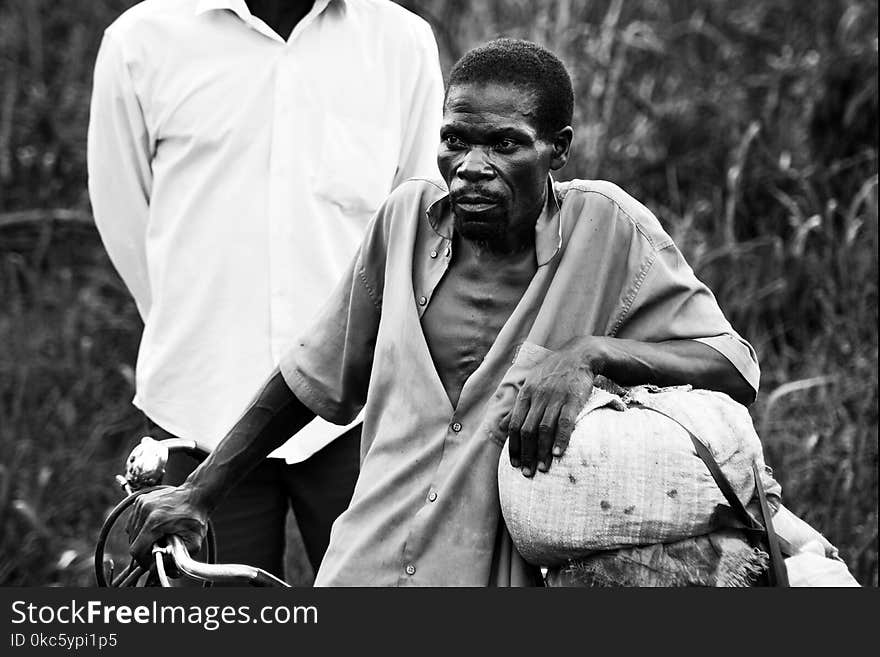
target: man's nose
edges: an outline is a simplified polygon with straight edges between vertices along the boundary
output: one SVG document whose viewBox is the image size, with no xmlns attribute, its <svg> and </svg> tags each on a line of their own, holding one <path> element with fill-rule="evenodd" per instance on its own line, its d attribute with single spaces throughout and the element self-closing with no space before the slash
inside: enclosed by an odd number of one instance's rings
<svg viewBox="0 0 880 657">
<path fill-rule="evenodd" d="M 495 173 L 493 168 L 489 162 L 483 149 L 477 148 L 472 148 L 467 153 L 458 168 L 457 173 L 458 177 L 469 182 L 473 182 L 494 177 Z"/>
</svg>

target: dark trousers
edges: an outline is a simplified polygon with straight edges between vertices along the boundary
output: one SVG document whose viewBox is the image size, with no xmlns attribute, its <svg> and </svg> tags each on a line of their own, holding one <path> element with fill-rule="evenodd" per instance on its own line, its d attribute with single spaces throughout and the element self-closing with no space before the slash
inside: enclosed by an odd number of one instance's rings
<svg viewBox="0 0 880 657">
<path fill-rule="evenodd" d="M 334 520 L 348 507 L 359 471 L 361 425 L 357 425 L 302 463 L 288 464 L 282 459 L 266 459 L 231 489 L 210 517 L 216 536 L 219 563 L 239 563 L 259 567 L 283 578 L 284 572 L 287 513 L 292 508 L 312 570 L 317 571 L 329 543 L 330 530 Z M 186 453 L 174 452 L 169 459 L 163 483 L 178 485 L 196 468 L 198 461 Z M 151 434 L 156 440 L 172 437 L 168 432 L 151 423 Z"/>
</svg>

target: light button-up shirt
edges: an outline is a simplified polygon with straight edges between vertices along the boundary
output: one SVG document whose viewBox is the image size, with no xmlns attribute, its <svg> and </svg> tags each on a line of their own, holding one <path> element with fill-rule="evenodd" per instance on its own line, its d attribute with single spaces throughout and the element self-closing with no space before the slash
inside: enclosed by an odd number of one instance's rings
<svg viewBox="0 0 880 657">
<path fill-rule="evenodd" d="M 729 325 L 710 291 L 697 279 L 655 217 L 647 209 L 611 183 L 581 180 L 556 186 L 536 226 L 535 244 L 538 268 L 522 298 L 494 340 L 485 358 L 464 384 L 457 404 L 453 408 L 435 367 L 421 327 L 421 317 L 450 263 L 430 253 L 451 253 L 453 221 L 445 188 L 439 183 L 412 180 L 400 186 L 383 205 L 369 229 L 358 256 L 316 323 L 282 360 L 281 371 L 292 390 L 310 409 L 331 421 L 346 422 L 364 408 L 361 471 L 350 506 L 335 522 L 327 552 L 316 578 L 316 585 L 524 585 L 538 582 L 538 571 L 524 562 L 514 548 L 501 517 L 497 485 L 498 464 L 505 438 L 498 428 L 527 372 L 551 351 L 580 335 L 603 335 L 647 341 L 695 338 L 722 353 L 757 390 L 758 370 L 753 350 Z"/>
<path fill-rule="evenodd" d="M 355 254 L 370 218 L 393 187 L 411 176 L 435 175 L 443 86 L 436 44 L 428 23 L 388 0 L 317 0 L 286 41 L 249 10 L 244 0 L 146 0 L 127 11 L 107 29 L 96 63 L 88 145 L 89 187 L 96 223 L 113 262 L 134 297 L 145 324 L 137 361 L 135 402 L 152 420 L 176 435 L 214 445 L 226 434 L 296 337 L 307 329 Z M 319 419 L 303 435 L 274 454 L 295 462 L 306 457 L 344 431 Z"/>
</svg>

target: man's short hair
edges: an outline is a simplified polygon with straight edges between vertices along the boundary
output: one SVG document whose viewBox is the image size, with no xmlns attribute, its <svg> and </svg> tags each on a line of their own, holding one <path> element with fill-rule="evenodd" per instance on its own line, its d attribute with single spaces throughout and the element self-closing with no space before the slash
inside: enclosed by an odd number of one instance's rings
<svg viewBox="0 0 880 657">
<path fill-rule="evenodd" d="M 454 86 L 475 83 L 493 83 L 513 85 L 535 94 L 537 111 L 534 123 L 541 137 L 546 137 L 571 124 L 573 109 L 573 91 L 570 77 L 563 63 L 550 51 L 530 41 L 502 38 L 490 42 L 469 51 L 456 62 L 450 72 L 447 91 Z"/>
</svg>

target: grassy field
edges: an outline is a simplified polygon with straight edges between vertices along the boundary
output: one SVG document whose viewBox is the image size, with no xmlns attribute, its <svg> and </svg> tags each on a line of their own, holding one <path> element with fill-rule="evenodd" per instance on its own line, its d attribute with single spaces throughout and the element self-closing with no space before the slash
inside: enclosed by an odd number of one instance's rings
<svg viewBox="0 0 880 657">
<path fill-rule="evenodd" d="M 878 278 L 877 3 L 836 0 L 807 5 L 793 0 L 619 2 L 425 0 L 403 3 L 433 22 L 445 68 L 470 46 L 496 35 L 525 36 L 552 47 L 573 70 L 577 103 L 575 156 L 561 177 L 598 177 L 615 181 L 654 210 L 739 331 L 756 346 L 762 366 L 761 393 L 751 411 L 789 506 L 834 541 L 862 585 L 878 586 Z M 141 325 L 132 301 L 107 260 L 90 220 L 85 184 L 84 143 L 91 69 L 101 29 L 130 2 L 109 0 L 86 3 L 35 1 L 0 5 L 0 585 L 90 585 L 91 552 L 103 515 L 121 497 L 112 480 L 142 424 L 132 405 L 134 363 Z M 294 564 L 293 581 L 307 582 L 309 573 Z"/>
</svg>

